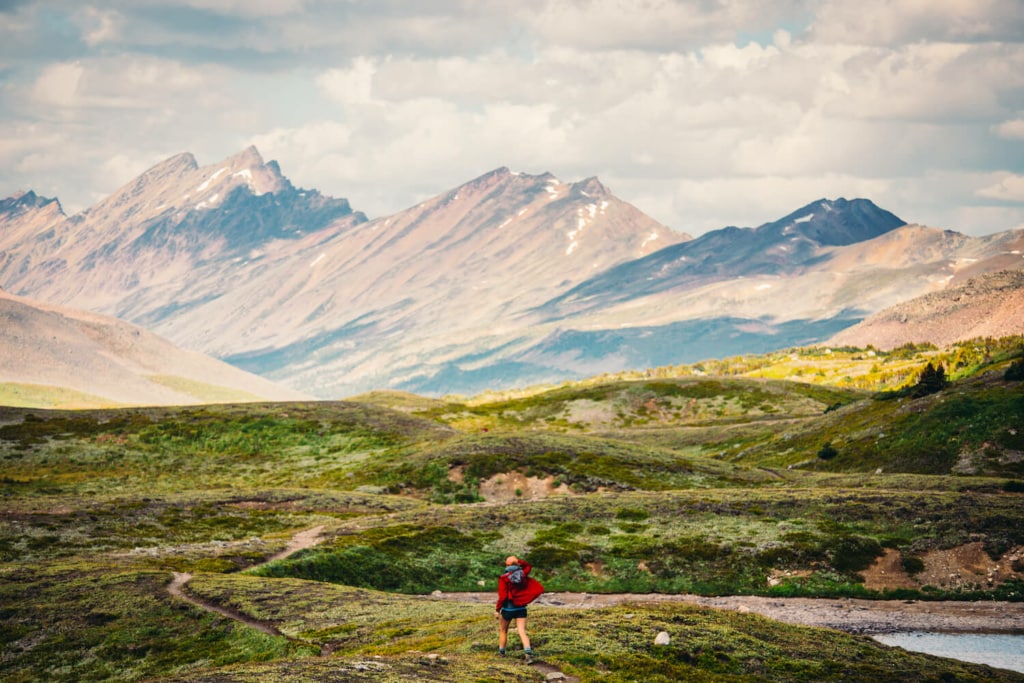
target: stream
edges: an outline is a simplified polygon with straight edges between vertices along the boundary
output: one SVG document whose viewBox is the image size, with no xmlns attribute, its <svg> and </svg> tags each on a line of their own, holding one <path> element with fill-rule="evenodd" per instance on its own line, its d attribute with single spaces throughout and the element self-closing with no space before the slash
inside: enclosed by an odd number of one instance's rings
<svg viewBox="0 0 1024 683">
<path fill-rule="evenodd" d="M 1024 673 L 1024 635 L 1010 634 L 946 633 L 913 631 L 874 635 L 874 639 L 886 645 L 900 647 L 906 650 L 961 660 Z"/>
</svg>

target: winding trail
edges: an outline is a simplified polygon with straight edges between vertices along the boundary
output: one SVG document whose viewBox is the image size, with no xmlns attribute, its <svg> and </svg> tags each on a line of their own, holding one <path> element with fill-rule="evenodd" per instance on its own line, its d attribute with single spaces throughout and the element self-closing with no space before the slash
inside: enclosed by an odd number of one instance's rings
<svg viewBox="0 0 1024 683">
<path fill-rule="evenodd" d="M 321 657 L 329 656 L 334 649 L 327 645 L 319 645 L 290 637 L 283 633 L 271 623 L 255 619 L 236 610 L 199 598 L 187 592 L 186 587 L 193 577 L 192 573 L 182 572 L 173 572 L 173 580 L 167 587 L 168 593 L 172 596 L 205 610 L 239 622 L 268 635 L 286 638 L 294 642 L 320 647 Z M 284 559 L 300 551 L 314 546 L 323 540 L 322 534 L 324 529 L 322 525 L 298 532 L 289 542 L 286 547 L 255 567 L 263 566 L 277 560 Z M 570 683 L 579 683 L 579 678 L 564 674 L 558 667 L 538 659 L 529 665 L 544 674 L 549 680 Z"/>
<path fill-rule="evenodd" d="M 240 622 L 250 627 L 269 635 L 285 637 L 276 627 L 269 623 L 254 619 L 236 610 L 230 609 L 193 596 L 184 590 L 185 585 L 194 577 L 191 573 L 173 572 L 174 579 L 167 587 L 168 592 L 173 596 L 183 600 L 203 609 Z"/>
<path fill-rule="evenodd" d="M 192 573 L 180 572 L 173 572 L 173 580 L 167 587 L 168 592 L 173 596 L 207 611 L 232 619 L 266 634 L 296 640 L 284 634 L 271 623 L 255 619 L 236 610 L 222 606 L 195 596 L 186 591 L 186 585 L 193 577 Z M 322 540 L 323 524 L 300 532 L 294 536 L 283 550 L 277 553 L 255 567 L 263 566 L 277 560 L 284 559 L 300 551 L 314 546 Z"/>
</svg>

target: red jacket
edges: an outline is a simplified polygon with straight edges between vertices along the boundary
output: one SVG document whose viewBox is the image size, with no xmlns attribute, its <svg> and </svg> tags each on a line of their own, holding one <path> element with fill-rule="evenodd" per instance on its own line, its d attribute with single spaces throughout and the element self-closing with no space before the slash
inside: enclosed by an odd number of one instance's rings
<svg viewBox="0 0 1024 683">
<path fill-rule="evenodd" d="M 512 584 L 507 573 L 503 573 L 498 579 L 498 596 L 496 610 L 501 610 L 505 603 L 506 599 L 511 599 L 512 604 L 517 607 L 525 606 L 538 597 L 543 591 L 543 587 L 536 581 L 529 578 L 529 574 L 533 566 L 525 561 L 521 560 L 518 566 L 523 570 L 524 579 L 519 585 Z"/>
</svg>

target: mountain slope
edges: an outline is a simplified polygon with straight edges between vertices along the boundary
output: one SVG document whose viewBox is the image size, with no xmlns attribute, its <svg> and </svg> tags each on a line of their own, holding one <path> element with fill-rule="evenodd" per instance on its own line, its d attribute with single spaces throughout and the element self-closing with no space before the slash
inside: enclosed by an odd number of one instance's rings
<svg viewBox="0 0 1024 683">
<path fill-rule="evenodd" d="M 730 227 L 706 233 L 694 240 L 668 247 L 645 258 L 630 262 L 600 274 L 548 303 L 546 309 L 557 315 L 604 308 L 615 303 L 700 283 L 763 275 L 791 275 L 815 261 L 824 247 L 838 247 L 870 240 L 905 224 L 901 219 L 864 199 L 828 201 L 822 198 L 778 220 L 755 228 Z"/>
<path fill-rule="evenodd" d="M 168 342 L 140 328 L 100 315 L 40 303 L 0 292 L 0 393 L 9 405 L 12 385 L 20 385 L 20 393 L 31 390 L 25 387 L 49 388 L 51 396 L 67 392 L 69 399 L 61 404 L 65 407 L 90 407 L 115 404 L 153 405 L 174 405 L 231 401 L 296 400 L 308 398 L 305 394 L 280 386 L 203 355 L 179 349 Z M 78 394 L 88 394 L 91 398 L 83 405 Z"/>
<path fill-rule="evenodd" d="M 188 346 L 205 349 L 249 369 L 330 395 L 331 387 L 345 385 L 351 392 L 387 386 L 397 377 L 424 373 L 424 366 L 452 356 L 490 348 L 501 335 L 519 336 L 528 324 L 521 319 L 526 311 L 601 270 L 688 237 L 669 230 L 611 194 L 595 179 L 566 184 L 547 174 L 532 176 L 501 168 L 398 214 L 336 232 L 322 241 L 301 244 L 249 281 L 237 282 L 231 290 L 182 316 L 170 315 L 154 324 L 155 330 Z M 206 321 L 219 321 L 215 330 Z"/>
<path fill-rule="evenodd" d="M 0 272 L 0 286 L 55 303 L 72 303 L 139 323 L 184 347 L 201 350 L 326 397 L 386 386 L 410 375 L 431 374 L 430 366 L 458 355 L 492 349 L 496 339 L 519 336 L 530 324 L 521 319 L 526 311 L 604 269 L 685 239 L 615 197 L 595 178 L 565 184 L 549 174 L 524 175 L 501 168 L 398 214 L 368 222 L 344 202 L 293 189 L 273 162 L 265 164 L 253 148 L 220 163 L 200 168 L 190 154 L 178 155 L 159 164 L 97 206 L 58 224 L 51 232 L 14 244 Z"/>
<path fill-rule="evenodd" d="M 1024 270 L 1017 269 L 985 274 L 944 290 L 924 295 L 882 310 L 854 326 L 840 332 L 829 341 L 832 345 L 865 347 L 870 344 L 881 349 L 890 349 L 909 343 L 929 342 L 941 346 L 979 337 L 1001 337 L 1024 332 Z"/>
</svg>

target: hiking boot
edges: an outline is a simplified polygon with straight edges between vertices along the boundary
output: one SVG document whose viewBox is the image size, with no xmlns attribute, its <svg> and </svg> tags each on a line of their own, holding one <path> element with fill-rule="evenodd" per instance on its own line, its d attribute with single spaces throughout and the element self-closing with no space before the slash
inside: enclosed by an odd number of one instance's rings
<svg viewBox="0 0 1024 683">
<path fill-rule="evenodd" d="M 534 657 L 532 651 L 526 651 L 524 654 L 526 663 L 529 664 L 533 663 L 534 659 Z"/>
</svg>

